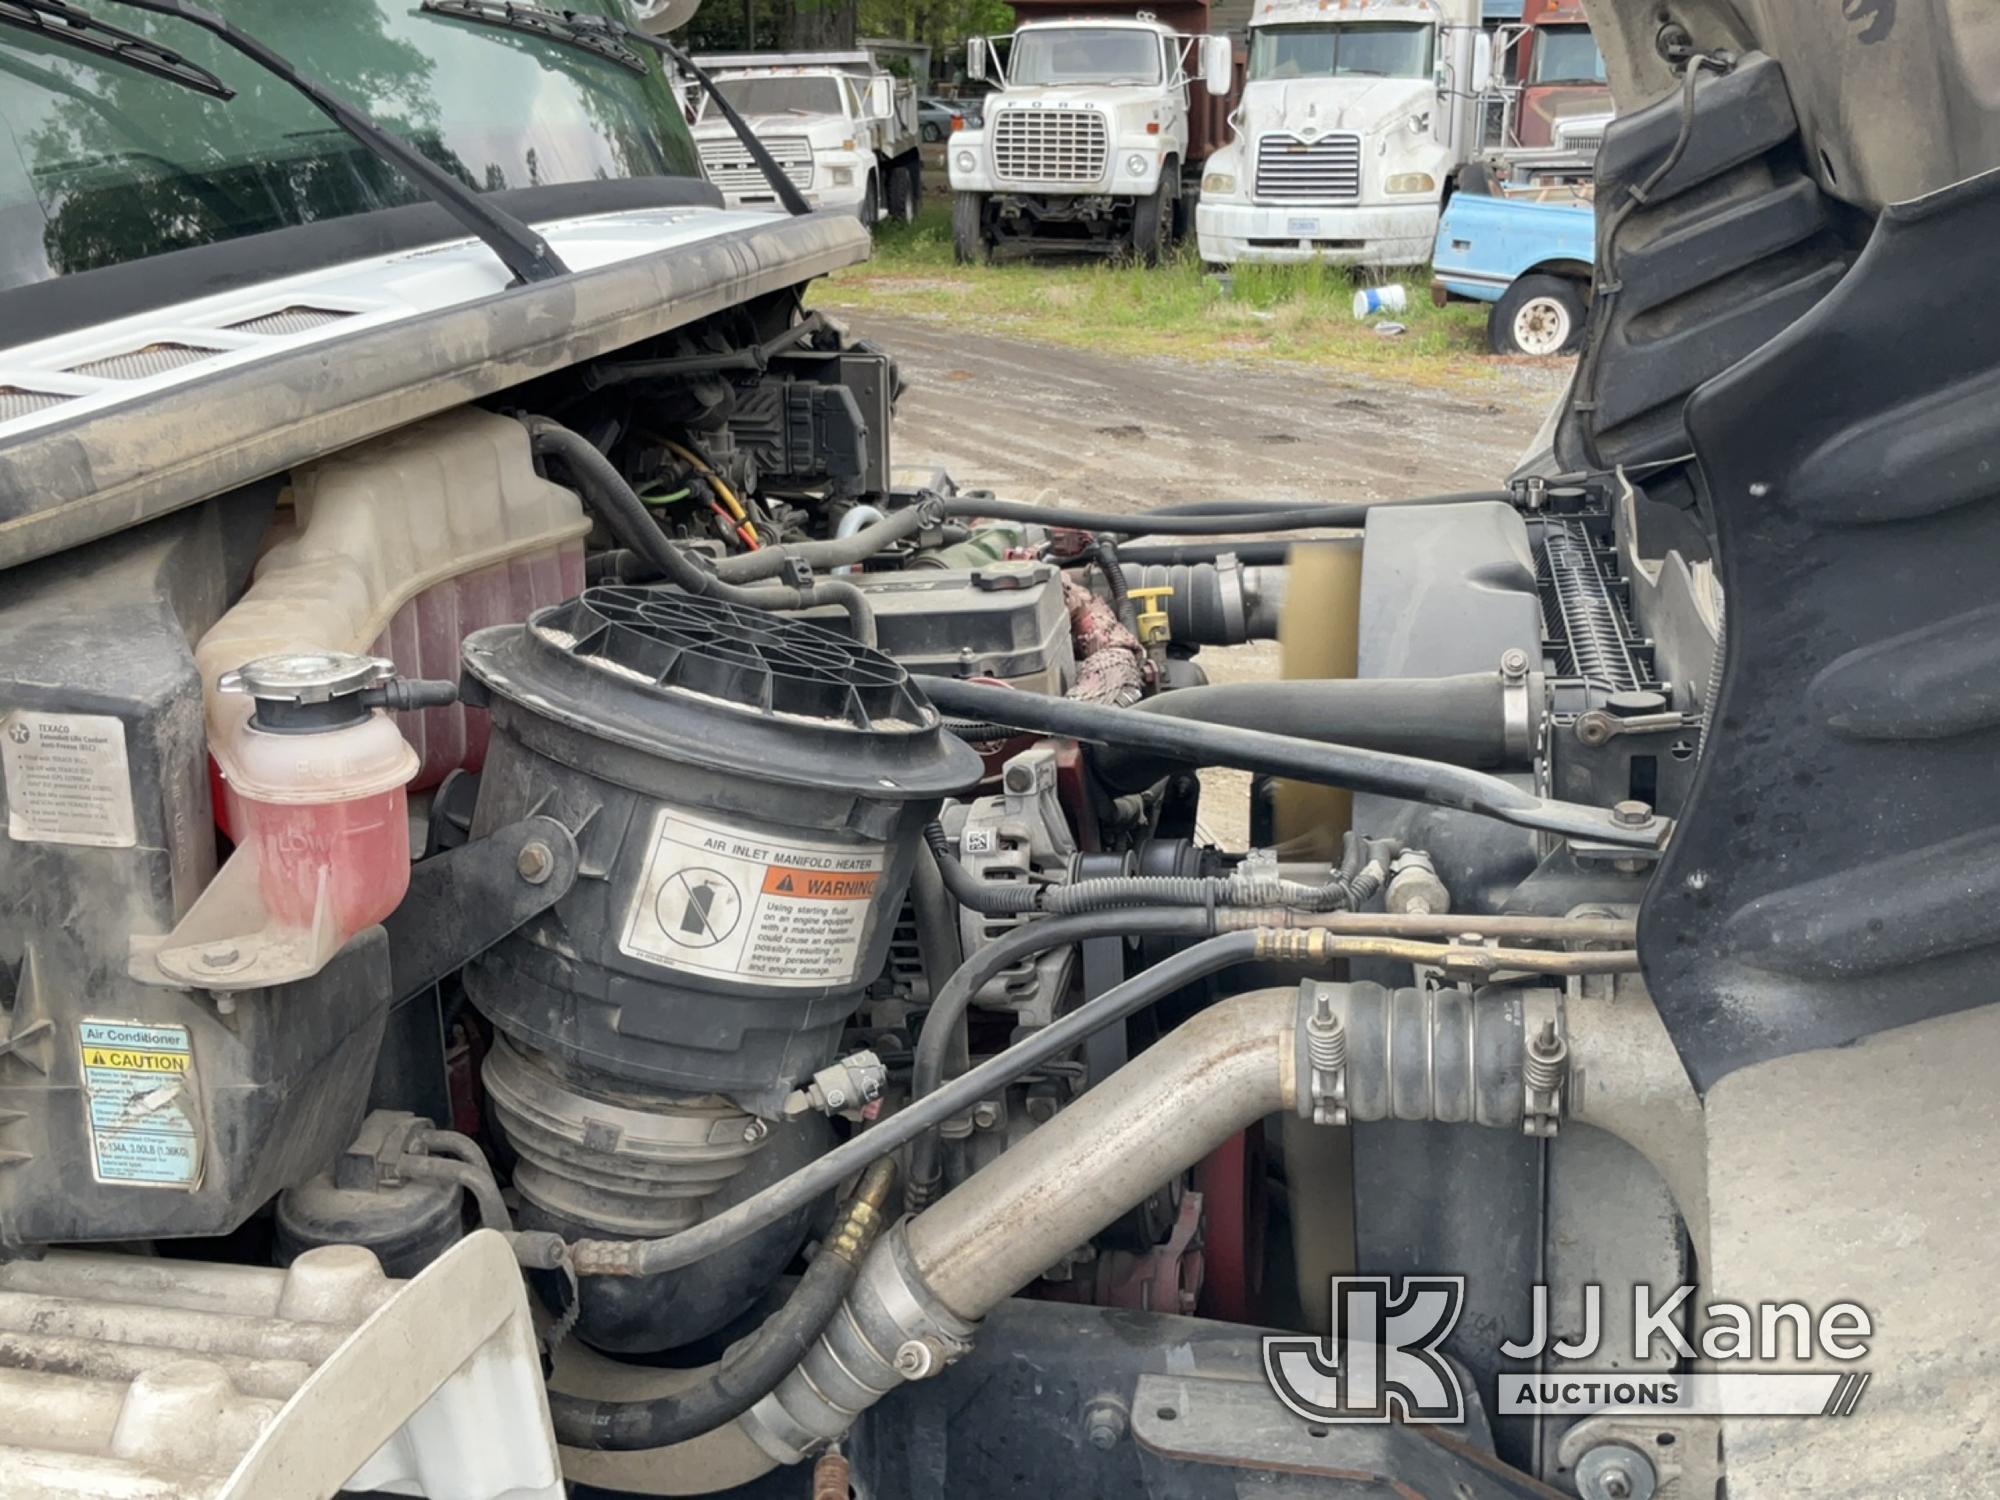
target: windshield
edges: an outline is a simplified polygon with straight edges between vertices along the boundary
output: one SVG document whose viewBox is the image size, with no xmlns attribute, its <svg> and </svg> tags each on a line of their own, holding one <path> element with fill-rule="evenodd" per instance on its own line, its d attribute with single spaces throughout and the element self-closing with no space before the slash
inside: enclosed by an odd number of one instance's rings
<svg viewBox="0 0 2000 1500">
<path fill-rule="evenodd" d="M 744 116 L 789 114 L 808 115 L 843 115 L 839 82 L 831 76 L 727 77 L 716 81 L 717 90 Z"/>
<path fill-rule="evenodd" d="M 1432 27 L 1424 24 L 1312 24 L 1254 28 L 1247 77 L 1252 81 L 1347 77 L 1398 78 L 1427 78 L 1432 74 Z"/>
<path fill-rule="evenodd" d="M 1531 83 L 1604 82 L 1606 78 L 1604 59 L 1588 27 L 1579 24 L 1536 29 L 1533 41 Z"/>
<path fill-rule="evenodd" d="M 0 291 L 147 257 L 429 200 L 400 173 L 371 155 L 294 90 L 201 29 L 106 0 L 81 0 L 93 17 L 153 39 L 220 77 L 237 95 L 227 101 L 0 26 Z M 342 0 L 334 5 L 285 0 L 210 0 L 220 12 L 476 190 L 489 191 L 636 177 L 700 177 L 699 161 L 672 90 L 650 53 L 645 77 L 556 42 L 422 13 L 410 0 Z M 584 13 L 624 15 L 622 0 L 566 0 Z"/>
<path fill-rule="evenodd" d="M 1133 29 L 1068 27 L 1025 30 L 1015 36 L 1009 61 L 1009 83 L 1016 85 L 1091 83 L 1157 84 L 1162 81 L 1162 50 L 1158 36 L 1153 32 Z"/>
</svg>

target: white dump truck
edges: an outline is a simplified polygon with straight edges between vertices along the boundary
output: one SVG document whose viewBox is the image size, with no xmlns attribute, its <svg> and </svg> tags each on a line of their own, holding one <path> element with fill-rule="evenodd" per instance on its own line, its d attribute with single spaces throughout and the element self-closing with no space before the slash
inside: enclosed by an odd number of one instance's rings
<svg viewBox="0 0 2000 1500">
<path fill-rule="evenodd" d="M 696 59 L 814 208 L 850 209 L 867 225 L 887 216 L 906 222 L 914 220 L 922 195 L 915 87 L 880 68 L 867 51 L 798 54 L 734 54 Z M 706 174 L 733 207 L 779 207 L 773 189 L 721 113 L 710 105 L 695 122 L 694 132 Z"/>
<path fill-rule="evenodd" d="M 1200 255 L 1209 263 L 1334 261 L 1372 266 L 1419 264 L 1429 257 L 1443 198 L 1477 144 L 1478 97 L 1491 81 L 1490 39 L 1480 30 L 1480 0 L 1346 0 L 1336 9 L 1315 0 L 1259 0 L 1252 18 L 1247 79 L 1232 141 L 1210 157 L 1203 176 L 1196 224 Z"/>
<path fill-rule="evenodd" d="M 1210 145 L 1222 137 L 1220 100 L 1232 86 L 1232 49 L 1226 37 L 1205 35 L 1206 5 L 1187 5 L 1183 26 L 1149 12 L 1027 21 L 1007 39 L 974 38 L 968 46 L 968 74 L 997 83 L 980 123 L 952 134 L 948 155 L 956 251 L 961 261 L 984 261 L 996 247 L 1125 253 L 1155 264 L 1187 226 L 1186 213 Z"/>
</svg>

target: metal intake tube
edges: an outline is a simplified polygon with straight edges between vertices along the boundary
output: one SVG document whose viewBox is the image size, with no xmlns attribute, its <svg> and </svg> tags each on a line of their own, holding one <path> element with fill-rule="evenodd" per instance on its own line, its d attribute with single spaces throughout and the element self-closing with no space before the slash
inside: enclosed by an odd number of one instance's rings
<svg viewBox="0 0 2000 1500">
<path fill-rule="evenodd" d="M 798 1368 L 738 1422 L 762 1451 L 781 1464 L 797 1462 L 844 1433 L 858 1415 L 902 1382 L 930 1375 L 966 1349 L 978 1319 L 1045 1269 L 1062 1250 L 1087 1241 L 1161 1184 L 1188 1168 L 1250 1122 L 1293 1106 L 1300 1049 L 1301 991 L 1291 987 L 1245 993 L 1197 1015 L 922 1214 L 878 1242 L 847 1305 Z"/>
</svg>

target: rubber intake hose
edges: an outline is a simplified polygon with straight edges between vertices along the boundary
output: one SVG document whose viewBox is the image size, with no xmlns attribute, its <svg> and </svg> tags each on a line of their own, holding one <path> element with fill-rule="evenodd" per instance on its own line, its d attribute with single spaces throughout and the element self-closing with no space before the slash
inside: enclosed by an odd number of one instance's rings
<svg viewBox="0 0 2000 1500">
<path fill-rule="evenodd" d="M 1136 705 L 1141 713 L 1197 723 L 1240 727 L 1303 740 L 1348 745 L 1479 769 L 1509 769 L 1528 760 L 1508 754 L 1503 683 L 1495 672 L 1426 679 L 1334 679 L 1205 685 L 1163 692 Z M 1100 778 L 1117 794 L 1141 791 L 1189 763 L 1184 757 L 1110 743 L 1093 760 Z"/>
<path fill-rule="evenodd" d="M 663 1448 L 690 1440 L 734 1420 L 770 1392 L 798 1365 L 848 1297 L 861 1264 L 886 1220 L 886 1205 L 894 1177 L 893 1163 L 885 1159 L 872 1163 L 789 1299 L 764 1322 L 750 1341 L 726 1356 L 694 1385 L 666 1396 L 629 1402 L 588 1399 L 550 1390 L 550 1411 L 558 1443 L 568 1447 L 602 1451 L 631 1451 Z"/>
<path fill-rule="evenodd" d="M 872 648 L 877 642 L 873 612 L 866 598 L 854 584 L 839 579 L 819 580 L 804 588 L 782 586 L 747 588 L 724 581 L 673 542 L 660 528 L 616 466 L 589 439 L 546 418 L 532 416 L 521 418 L 530 435 L 533 452 L 559 456 L 568 468 L 584 501 L 620 542 L 685 592 L 737 605 L 769 610 L 801 610 L 830 603 L 846 611 L 854 638 Z"/>
<path fill-rule="evenodd" d="M 967 496 L 947 499 L 942 503 L 947 518 L 988 519 L 1135 536 L 1217 536 L 1325 528 L 1356 528 L 1364 525 L 1367 512 L 1376 504 L 1389 507 L 1513 502 L 1511 491 L 1493 490 L 1416 497 L 1382 502 L 1282 503 L 1259 507 L 1256 502 L 1206 502 L 1199 506 L 1135 512 L 1107 512 Z"/>
<path fill-rule="evenodd" d="M 1150 564 L 1141 569 L 1140 587 L 1172 590 L 1163 601 L 1172 640 L 1180 644 L 1222 646 L 1277 638 L 1288 574 L 1283 567 L 1246 567 L 1233 555 L 1215 561 L 1183 565 Z"/>
<path fill-rule="evenodd" d="M 1519 1132 L 1524 1114 L 1524 1062 L 1523 991 L 1512 989 L 1479 993 L 1466 987 L 1392 988 L 1369 982 L 1340 983 L 1307 981 L 1307 1000 L 1324 1003 L 1344 1039 L 1345 1107 L 1350 1120 L 1369 1123 L 1388 1120 L 1475 1124 Z"/>
</svg>

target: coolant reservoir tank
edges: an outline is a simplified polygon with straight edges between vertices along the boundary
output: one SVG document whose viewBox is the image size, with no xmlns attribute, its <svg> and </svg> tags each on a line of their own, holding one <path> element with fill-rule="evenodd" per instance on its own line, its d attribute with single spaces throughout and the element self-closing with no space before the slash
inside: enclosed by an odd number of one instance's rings
<svg viewBox="0 0 2000 1500">
<path fill-rule="evenodd" d="M 218 691 L 250 696 L 257 707 L 228 747 L 215 747 L 227 790 L 231 823 L 241 844 L 257 849 L 259 892 L 269 915 L 284 926 L 308 926 L 324 906 L 339 944 L 392 913 L 409 887 L 410 847 L 406 785 L 417 770 L 418 758 L 386 711 L 368 705 L 367 692 L 393 677 L 394 665 L 385 659 L 341 653 L 297 653 L 262 658 L 220 678 Z"/>
<path fill-rule="evenodd" d="M 252 699 L 249 716 L 229 716 L 211 738 L 210 750 L 220 768 L 236 850 L 172 932 L 163 938 L 134 937 L 133 970 L 138 977 L 219 990 L 269 987 L 316 974 L 354 935 L 384 920 L 402 901 L 411 880 L 407 788 L 420 759 L 381 704 L 394 667 L 385 659 L 338 652 L 304 652 L 262 657 L 220 676 L 218 692 Z"/>
</svg>

